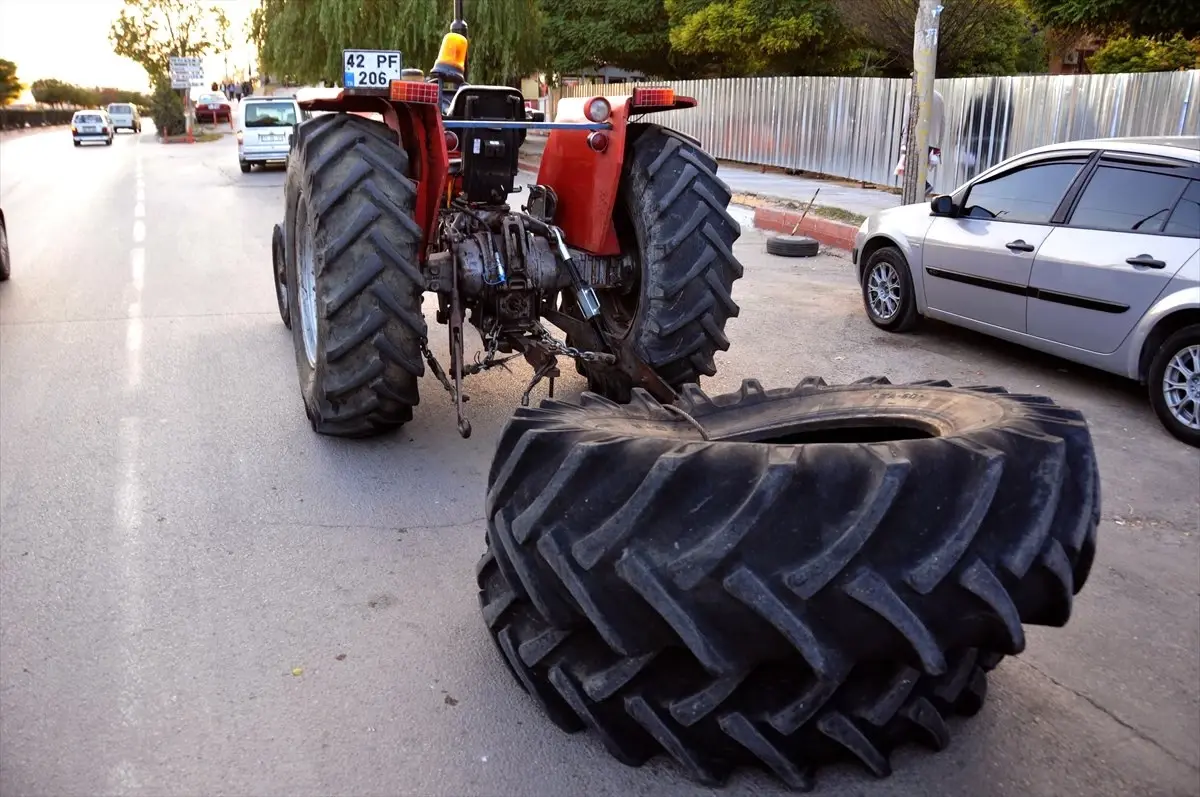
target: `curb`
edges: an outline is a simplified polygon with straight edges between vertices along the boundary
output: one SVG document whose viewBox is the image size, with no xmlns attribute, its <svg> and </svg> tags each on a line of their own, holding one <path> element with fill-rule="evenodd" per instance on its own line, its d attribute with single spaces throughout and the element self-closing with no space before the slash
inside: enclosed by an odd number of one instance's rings
<svg viewBox="0 0 1200 797">
<path fill-rule="evenodd" d="M 811 237 L 823 245 L 846 250 L 853 250 L 858 227 L 852 225 L 809 215 L 799 225 L 796 232 Z M 754 209 L 754 226 L 761 230 L 785 234 L 790 234 L 802 217 L 802 212 L 797 211 L 758 207 Z"/>
</svg>

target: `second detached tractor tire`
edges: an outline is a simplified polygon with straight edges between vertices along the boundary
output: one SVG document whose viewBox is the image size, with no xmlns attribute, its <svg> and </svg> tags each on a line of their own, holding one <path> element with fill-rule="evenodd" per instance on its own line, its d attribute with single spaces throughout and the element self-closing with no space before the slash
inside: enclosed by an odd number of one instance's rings
<svg viewBox="0 0 1200 797">
<path fill-rule="evenodd" d="M 412 409 L 418 402 L 418 380 L 425 371 L 420 348 L 427 331 L 422 309 L 423 280 L 417 266 L 422 231 L 413 217 L 417 189 L 408 176 L 408 159 L 396 133 L 382 123 L 349 114 L 326 114 L 300 124 L 294 136 L 285 189 L 285 243 L 287 304 L 304 404 L 315 432 L 341 437 L 364 437 L 390 430 L 412 419 Z"/>
<path fill-rule="evenodd" d="M 741 228 L 726 210 L 733 194 L 717 174 L 717 162 L 688 137 L 654 124 L 630 124 L 614 219 L 622 250 L 633 255 L 637 277 L 624 291 L 599 291 L 603 320 L 609 331 L 630 344 L 634 354 L 674 388 L 716 374 L 714 354 L 730 347 L 723 327 L 740 312 L 732 297 L 733 284 L 744 272 L 732 250 Z M 588 389 L 618 402 L 628 402 L 632 385 L 630 377 L 613 367 L 584 362 L 576 367 L 588 380 Z M 594 351 L 602 347 L 591 335 L 588 339 L 570 338 L 570 345 Z M 567 298 L 563 311 L 578 315 Z"/>
<path fill-rule="evenodd" d="M 484 615 L 501 650 L 517 642 L 527 673 L 506 657 L 526 686 L 557 693 L 577 710 L 591 706 L 642 672 L 639 689 L 662 695 L 656 701 L 630 693 L 603 708 L 610 733 L 633 742 L 649 736 L 686 764 L 725 761 L 727 740 L 710 724 L 682 733 L 686 746 L 671 741 L 667 716 L 700 718 L 721 705 L 748 746 L 777 772 L 786 761 L 803 770 L 809 719 L 844 746 L 860 735 L 840 719 L 819 720 L 812 710 L 841 691 L 879 695 L 883 681 L 909 669 L 935 679 L 955 671 L 964 649 L 977 648 L 995 656 L 1023 651 L 1025 624 L 1062 626 L 1091 569 L 1100 509 L 1099 477 L 1090 433 L 1081 414 L 1045 399 L 987 387 L 956 389 L 941 381 L 896 386 L 877 378 L 834 387 L 812 378 L 793 388 L 766 391 L 751 379 L 735 394 L 710 397 L 691 385 L 674 408 L 660 405 L 639 389 L 624 407 L 586 392 L 581 406 L 553 401 L 518 410 L 501 437 L 488 479 L 488 543 L 512 596 L 485 602 Z M 553 658 L 569 676 L 529 663 L 570 633 L 586 640 Z M 691 672 L 708 686 L 685 695 L 674 686 L 675 672 Z M 506 601 L 526 601 L 529 614 L 499 622 Z M 676 662 L 664 669 L 646 669 L 658 659 Z M 536 636 L 520 625 L 545 623 Z"/>
</svg>

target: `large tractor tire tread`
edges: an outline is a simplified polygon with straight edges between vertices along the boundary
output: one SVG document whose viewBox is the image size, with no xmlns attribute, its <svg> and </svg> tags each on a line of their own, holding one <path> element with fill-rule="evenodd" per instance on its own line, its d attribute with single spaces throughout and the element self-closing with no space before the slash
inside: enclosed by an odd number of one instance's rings
<svg viewBox="0 0 1200 797">
<path fill-rule="evenodd" d="M 413 218 L 417 189 L 408 176 L 408 158 L 395 132 L 382 123 L 349 114 L 328 114 L 302 123 L 295 134 L 288 172 L 288 234 L 289 282 L 294 281 L 296 249 L 293 233 L 297 196 L 303 193 L 316 220 L 318 363 L 305 405 L 316 432 L 345 437 L 372 436 L 409 421 L 419 400 L 418 381 L 425 371 L 420 346 L 428 331 L 422 308 L 423 279 L 417 265 L 422 230 Z M 296 338 L 298 364 L 304 357 L 296 289 L 289 286 L 293 300 L 289 309 Z"/>
<path fill-rule="evenodd" d="M 591 729 L 614 759 L 637 768 L 658 754 L 668 754 L 695 782 L 718 787 L 739 766 L 770 770 L 792 790 L 811 791 L 818 766 L 854 761 L 879 778 L 891 774 L 891 752 L 904 745 L 918 744 L 939 752 L 949 744 L 951 716 L 972 716 L 980 710 L 986 697 L 985 657 L 974 649 L 948 654 L 946 673 L 930 677 L 898 661 L 863 664 L 835 678 L 817 679 L 798 657 L 776 661 L 727 676 L 713 676 L 686 650 L 666 649 L 631 657 L 614 652 L 594 629 L 585 625 L 568 631 L 555 628 L 538 612 L 520 584 L 508 579 L 502 549 L 490 547 L 477 568 L 480 603 L 490 634 L 511 674 L 558 728 L 570 733 Z"/>
<path fill-rule="evenodd" d="M 503 432 L 489 474 L 486 513 L 490 538 L 512 577 L 542 616 L 558 630 L 592 626 L 611 649 L 632 658 L 672 647 L 684 648 L 714 676 L 729 676 L 797 652 L 822 680 L 840 680 L 860 661 L 901 661 L 931 676 L 949 671 L 948 651 L 970 647 L 1013 655 L 1025 649 L 1024 624 L 1062 626 L 1090 570 L 1100 509 L 1099 478 L 1090 432 L 1081 414 L 1046 399 L 987 387 L 955 389 L 944 381 L 894 385 L 874 377 L 844 386 L 808 378 L 794 388 L 768 390 L 748 379 L 736 393 L 711 397 L 691 385 L 674 407 L 665 407 L 638 389 L 627 406 L 585 392 L 580 405 L 544 400 L 538 408 L 519 408 Z"/>
<path fill-rule="evenodd" d="M 670 385 L 678 387 L 716 373 L 715 352 L 728 350 L 730 343 L 724 331 L 728 319 L 740 314 L 732 295 L 733 283 L 743 275 L 743 268 L 732 249 L 742 230 L 727 210 L 733 193 L 717 175 L 718 162 L 691 140 L 675 131 L 652 124 L 631 124 L 618 201 L 632 226 L 621 243 L 627 248 L 636 245 L 641 263 L 641 300 L 629 331 L 634 354 Z M 627 376 L 613 368 L 589 364 L 583 366 L 591 389 L 621 403 L 629 400 L 632 383 Z"/>
</svg>

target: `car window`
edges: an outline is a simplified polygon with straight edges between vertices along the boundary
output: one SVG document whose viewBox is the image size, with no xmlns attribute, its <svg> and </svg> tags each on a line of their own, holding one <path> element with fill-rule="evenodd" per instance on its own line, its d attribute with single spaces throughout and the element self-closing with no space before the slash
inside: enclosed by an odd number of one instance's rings
<svg viewBox="0 0 1200 797">
<path fill-rule="evenodd" d="M 1200 180 L 1192 180 L 1175 207 L 1174 211 L 1163 229 L 1164 234 L 1174 236 L 1200 238 Z"/>
<path fill-rule="evenodd" d="M 1084 160 L 1072 160 L 1037 164 L 978 183 L 971 187 L 966 198 L 963 215 L 971 218 L 1026 223 L 1048 223 L 1069 187 L 1083 167 Z"/>
<path fill-rule="evenodd" d="M 98 124 L 104 121 L 102 116 L 98 114 L 78 114 L 75 118 L 76 122 L 87 124 Z"/>
<path fill-rule="evenodd" d="M 127 105 L 114 104 L 109 106 L 107 110 L 108 114 L 129 114 L 133 112 L 131 106 Z"/>
<path fill-rule="evenodd" d="M 297 123 L 296 107 L 294 103 L 288 102 L 260 102 L 247 105 L 245 111 L 245 124 L 246 128 L 255 127 L 277 127 L 284 126 L 289 127 Z"/>
<path fill-rule="evenodd" d="M 1190 181 L 1185 177 L 1136 169 L 1102 165 L 1097 169 L 1084 189 L 1069 223 L 1072 227 L 1112 231 L 1152 233 L 1161 231 L 1174 206 Z"/>
</svg>

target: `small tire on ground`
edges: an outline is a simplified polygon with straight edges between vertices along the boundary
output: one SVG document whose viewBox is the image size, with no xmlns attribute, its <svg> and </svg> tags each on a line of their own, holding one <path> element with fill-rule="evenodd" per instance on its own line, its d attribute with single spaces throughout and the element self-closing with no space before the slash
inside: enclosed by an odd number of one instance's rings
<svg viewBox="0 0 1200 797">
<path fill-rule="evenodd" d="M 670 647 L 631 657 L 613 649 L 596 628 L 583 624 L 569 630 L 556 629 L 540 614 L 523 585 L 509 575 L 515 570 L 499 543 L 492 543 L 476 568 L 480 605 L 490 634 L 504 664 L 555 725 L 570 734 L 590 727 L 613 757 L 634 768 L 665 752 L 694 780 L 709 786 L 721 785 L 737 767 L 767 768 L 792 789 L 811 790 L 816 767 L 841 762 L 857 763 L 879 778 L 891 774 L 891 752 L 904 745 L 918 744 L 939 752 L 950 743 L 949 717 L 976 715 L 986 698 L 988 665 L 995 666 L 995 657 L 970 650 L 950 652 L 944 674 L 927 676 L 899 661 L 866 662 L 830 678 L 817 678 L 799 655 L 787 656 L 725 676 L 715 676 L 685 649 Z"/>
<path fill-rule="evenodd" d="M 315 432 L 342 437 L 367 437 L 393 429 L 410 420 L 418 399 L 418 381 L 425 371 L 420 348 L 427 331 L 422 309 L 423 278 L 417 266 L 422 231 L 413 217 L 417 189 L 408 175 L 408 158 L 397 134 L 385 124 L 351 114 L 320 115 L 297 126 L 286 178 L 284 231 L 289 312 L 302 396 Z M 315 275 L 315 352 L 310 362 L 304 340 L 306 309 L 300 296 L 299 263 L 302 248 L 311 253 Z"/>
<path fill-rule="evenodd" d="M 819 242 L 812 238 L 805 236 L 784 235 L 786 236 L 774 236 L 767 239 L 766 244 L 766 251 L 770 254 L 785 257 L 811 257 L 819 254 L 820 246 Z"/>
<path fill-rule="evenodd" d="M 1090 571 L 1100 510 L 1099 476 L 1090 432 L 1081 414 L 1044 398 L 985 387 L 955 389 L 944 381 L 894 385 L 879 377 L 833 386 L 813 377 L 792 388 L 767 390 L 751 379 L 736 393 L 712 397 L 689 385 L 674 408 L 663 407 L 639 389 L 624 407 L 586 392 L 580 406 L 552 400 L 517 410 L 502 434 L 489 474 L 485 515 L 493 546 L 512 565 L 509 573 L 549 623 L 563 631 L 586 623 L 620 654 L 635 657 L 672 647 L 687 649 L 713 676 L 732 676 L 781 657 L 799 654 L 820 677 L 836 679 L 859 661 L 897 660 L 933 676 L 947 671 L 949 651 L 971 647 L 1013 655 L 1025 649 L 1024 624 L 1063 626 Z"/>
<path fill-rule="evenodd" d="M 1168 401 L 1168 387 L 1163 381 L 1170 375 L 1171 382 L 1181 386 L 1171 389 L 1172 397 L 1181 402 L 1179 406 L 1184 418 L 1194 423 L 1200 423 L 1200 395 L 1196 391 L 1200 391 L 1200 325 L 1193 324 L 1175 332 L 1162 344 L 1152 359 L 1147 378 L 1149 398 L 1157 417 L 1170 434 L 1191 446 L 1200 447 L 1200 428 L 1189 425 L 1174 414 Z M 1173 367 L 1168 374 L 1168 369 L 1178 356 L 1190 360 L 1194 376 L 1180 375 Z"/>
<path fill-rule="evenodd" d="M 731 249 L 742 231 L 727 209 L 732 197 L 729 187 L 717 176 L 717 161 L 687 137 L 656 124 L 630 124 L 614 219 L 622 250 L 633 254 L 639 267 L 639 282 L 626 292 L 599 291 L 604 322 L 623 341 L 631 341 L 633 353 L 675 389 L 716 373 L 714 353 L 730 348 L 724 329 L 728 319 L 740 314 L 732 295 L 733 283 L 743 275 L 743 268 Z M 589 389 L 618 402 L 629 401 L 632 380 L 614 366 L 575 363 L 588 380 Z M 584 338 L 568 336 L 569 344 L 588 351 L 604 349 L 593 333 Z M 564 296 L 563 311 L 579 317 L 574 299 Z"/>
<path fill-rule="evenodd" d="M 272 240 L 272 266 L 274 286 L 278 309 L 282 320 L 286 328 L 291 329 L 291 322 L 289 306 L 289 296 L 287 287 L 285 245 L 284 235 L 282 225 L 276 224 L 273 229 Z"/>
<path fill-rule="evenodd" d="M 917 307 L 911 275 L 907 261 L 901 251 L 895 247 L 885 246 L 873 252 L 862 269 L 860 287 L 865 309 L 869 320 L 878 328 L 895 333 L 907 332 L 917 327 L 921 319 Z M 872 289 L 871 278 L 876 269 L 889 269 L 896 274 L 899 289 L 898 307 L 890 315 L 879 312 L 872 301 Z"/>
</svg>

